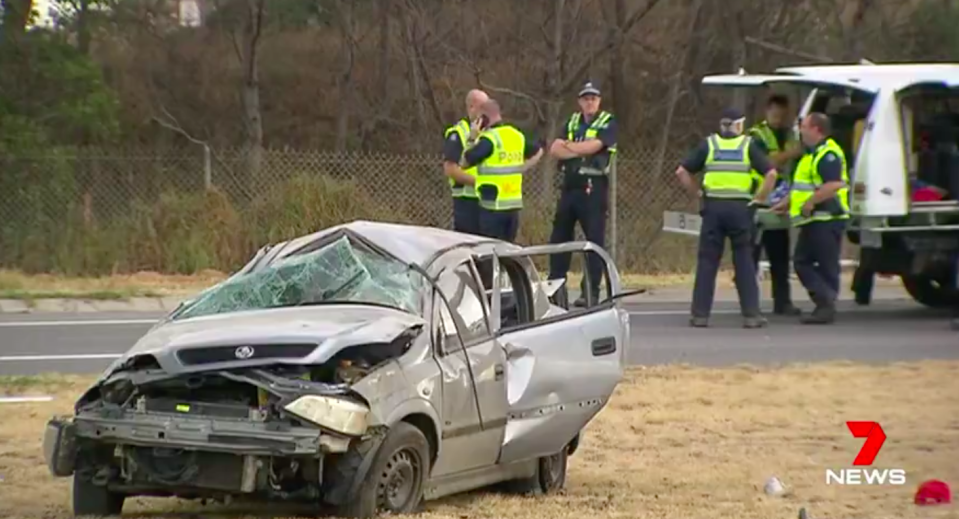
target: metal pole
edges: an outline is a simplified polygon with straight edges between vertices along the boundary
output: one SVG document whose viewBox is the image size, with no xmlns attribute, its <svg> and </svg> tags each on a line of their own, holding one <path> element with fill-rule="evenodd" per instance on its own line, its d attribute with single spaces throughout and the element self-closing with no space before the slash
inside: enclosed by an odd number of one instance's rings
<svg viewBox="0 0 959 519">
<path fill-rule="evenodd" d="M 212 169 L 211 150 L 208 144 L 203 144 L 204 152 L 204 184 L 205 190 L 209 191 L 212 187 Z"/>
<path fill-rule="evenodd" d="M 610 199 L 609 203 L 610 233 L 610 254 L 614 262 L 619 266 L 619 259 L 617 254 L 618 246 L 617 219 L 618 221 L 617 202 L 617 181 L 616 154 L 613 154 L 611 158 L 610 181 L 610 189 L 609 193 Z"/>
</svg>

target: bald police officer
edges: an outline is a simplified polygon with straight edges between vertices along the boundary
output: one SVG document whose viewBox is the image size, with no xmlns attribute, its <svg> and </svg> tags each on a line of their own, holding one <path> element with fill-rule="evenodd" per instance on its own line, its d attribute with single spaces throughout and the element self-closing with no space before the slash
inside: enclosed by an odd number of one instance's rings
<svg viewBox="0 0 959 519">
<path fill-rule="evenodd" d="M 519 215 L 523 206 L 522 189 L 524 173 L 535 165 L 542 156 L 542 149 L 538 142 L 528 138 L 521 130 L 502 120 L 500 106 L 496 100 L 490 98 L 480 106 L 480 133 L 475 145 L 464 153 L 463 168 L 476 168 L 477 173 L 474 178 L 464 174 L 460 165 L 453 169 L 454 178 L 466 185 L 474 186 L 479 205 L 478 235 L 514 242 L 519 226 Z"/>
<path fill-rule="evenodd" d="M 444 134 L 443 159 L 444 172 L 449 180 L 453 202 L 453 230 L 476 235 L 479 231 L 479 209 L 474 186 L 465 184 L 457 180 L 455 167 L 459 165 L 466 150 L 474 144 L 479 132 L 478 126 L 480 106 L 489 99 L 487 94 L 482 90 L 474 89 L 468 93 L 465 99 L 468 117 L 461 118 L 453 125 L 447 128 Z M 467 175 L 475 178 L 477 172 L 475 167 L 460 171 Z"/>
<path fill-rule="evenodd" d="M 550 243 L 560 243 L 573 241 L 576 222 L 580 225 L 587 240 L 604 247 L 608 205 L 609 185 L 608 177 L 612 158 L 616 152 L 617 123 L 612 114 L 600 108 L 601 100 L 600 90 L 591 82 L 586 82 L 578 96 L 579 111 L 572 114 L 566 124 L 566 140 L 557 139 L 550 147 L 549 154 L 560 160 L 559 165 L 563 173 L 562 189 L 555 213 Z M 586 256 L 588 274 L 591 281 L 589 296 L 594 303 L 598 300 L 600 279 L 603 267 L 601 257 L 589 252 Z M 571 253 L 550 255 L 549 279 L 565 279 L 570 265 Z M 574 306 L 587 306 L 584 277 L 582 295 L 574 302 Z"/>
<path fill-rule="evenodd" d="M 835 318 L 835 303 L 840 287 L 840 273 L 841 246 L 847 221 L 850 217 L 848 194 L 849 179 L 845 155 L 841 147 L 830 136 L 830 121 L 827 115 L 813 111 L 802 120 L 800 132 L 807 151 L 796 166 L 789 198 L 773 208 L 781 212 L 788 210 L 791 225 L 799 230 L 793 261 L 796 273 L 815 305 L 813 312 L 800 320 L 805 324 L 831 324 Z"/>
<path fill-rule="evenodd" d="M 723 111 L 720 123 L 720 131 L 706 138 L 677 169 L 676 174 L 683 186 L 696 195 L 702 197 L 702 223 L 690 323 L 693 327 L 707 327 L 714 296 L 716 279 L 726 239 L 732 242 L 735 279 L 745 328 L 760 328 L 767 325 L 767 321 L 760 313 L 758 284 L 752 254 L 752 242 L 756 205 L 767 199 L 774 186 L 777 173 L 765 154 L 750 137 L 743 135 L 745 117 L 740 110 L 731 108 Z M 752 170 L 766 173 L 758 191 L 754 196 Z M 701 188 L 694 183 L 690 175 L 705 170 Z"/>
</svg>

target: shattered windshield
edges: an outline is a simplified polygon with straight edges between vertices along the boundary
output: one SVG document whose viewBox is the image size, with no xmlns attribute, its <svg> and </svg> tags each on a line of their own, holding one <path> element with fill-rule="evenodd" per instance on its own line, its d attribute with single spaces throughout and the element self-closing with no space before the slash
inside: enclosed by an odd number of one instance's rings
<svg viewBox="0 0 959 519">
<path fill-rule="evenodd" d="M 346 235 L 339 239 L 312 252 L 290 256 L 276 261 L 269 265 L 229 279 L 205 292 L 175 315 L 174 321 L 200 316 L 250 310 L 336 302 L 349 303 L 368 303 L 385 305 L 414 313 L 418 311 L 418 298 L 424 281 L 421 275 L 403 263 L 356 247 Z"/>
</svg>

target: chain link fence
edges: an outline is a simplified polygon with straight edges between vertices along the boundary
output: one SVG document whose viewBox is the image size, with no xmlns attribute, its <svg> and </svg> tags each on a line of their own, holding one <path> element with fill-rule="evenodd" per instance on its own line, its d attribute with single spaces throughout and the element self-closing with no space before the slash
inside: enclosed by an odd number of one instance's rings
<svg viewBox="0 0 959 519">
<path fill-rule="evenodd" d="M 41 156 L 0 158 L 0 267 L 83 274 L 144 270 L 190 272 L 209 268 L 228 271 L 238 266 L 261 245 L 351 220 L 371 219 L 449 228 L 452 220 L 452 203 L 439 155 L 348 153 L 270 149 L 252 157 L 241 150 L 192 147 L 167 151 L 87 148 L 54 149 Z M 682 190 L 672 173 L 682 150 L 658 151 L 638 149 L 620 153 L 616 162 L 606 243 L 623 272 L 642 273 L 689 272 L 695 262 L 695 239 L 662 232 L 663 210 L 695 210 L 695 202 Z M 548 242 L 559 186 L 556 168 L 544 163 L 526 176 L 519 243 L 530 244 Z"/>
</svg>

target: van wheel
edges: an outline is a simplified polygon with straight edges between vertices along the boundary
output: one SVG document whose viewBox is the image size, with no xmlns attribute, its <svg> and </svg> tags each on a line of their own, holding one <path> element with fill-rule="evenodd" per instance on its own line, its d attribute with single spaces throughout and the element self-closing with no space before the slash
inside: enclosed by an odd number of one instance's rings
<svg viewBox="0 0 959 519">
<path fill-rule="evenodd" d="M 421 430 L 406 422 L 398 422 L 388 433 L 377 453 L 369 470 L 364 479 L 354 500 L 338 507 L 337 516 L 353 518 L 372 518 L 381 513 L 398 514 L 409 514 L 417 511 L 422 501 L 424 488 L 430 469 L 430 449 L 428 441 Z"/>
<path fill-rule="evenodd" d="M 121 514 L 126 495 L 111 491 L 105 486 L 97 485 L 75 473 L 73 480 L 72 493 L 73 516 L 116 516 Z"/>
<path fill-rule="evenodd" d="M 949 287 L 944 284 L 943 280 L 921 275 L 917 276 L 908 276 L 904 275 L 902 278 L 903 286 L 912 298 L 919 303 L 930 308 L 944 308 L 959 305 L 959 292 L 953 287 Z"/>
<path fill-rule="evenodd" d="M 535 496 L 552 494 L 560 491 L 565 488 L 569 451 L 569 447 L 564 447 L 560 452 L 551 456 L 538 458 L 535 473 L 530 477 L 507 482 L 505 489 L 510 493 Z"/>
</svg>

